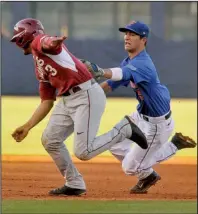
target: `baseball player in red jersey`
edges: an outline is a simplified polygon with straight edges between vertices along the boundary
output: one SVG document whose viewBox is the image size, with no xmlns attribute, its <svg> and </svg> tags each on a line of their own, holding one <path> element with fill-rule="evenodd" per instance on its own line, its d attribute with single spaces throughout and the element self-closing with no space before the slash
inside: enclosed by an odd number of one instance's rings
<svg viewBox="0 0 198 214">
<path fill-rule="evenodd" d="M 53 195 L 80 195 L 86 193 L 86 187 L 83 178 L 74 165 L 67 149 L 63 142 L 74 132 L 74 153 L 80 160 L 88 160 L 109 149 L 115 144 L 124 140 L 125 138 L 130 139 L 137 143 L 141 148 L 145 149 L 148 147 L 146 139 L 144 135 L 127 115 L 108 132 L 100 136 L 96 137 L 102 115 L 105 109 L 106 97 L 103 90 L 97 82 L 93 79 L 92 75 L 84 64 L 78 59 L 70 53 L 63 43 L 66 37 L 52 37 L 44 33 L 44 29 L 40 21 L 35 19 L 28 18 L 20 21 L 14 26 L 14 34 L 11 41 L 23 50 L 25 55 L 32 54 L 34 60 L 36 71 L 36 76 L 39 82 L 39 91 L 41 99 L 41 103 L 30 119 L 22 126 L 16 129 L 12 135 L 17 142 L 21 142 L 27 135 L 29 131 L 41 121 L 50 111 L 56 98 L 56 90 L 58 90 L 58 95 L 62 97 L 55 107 L 53 111 L 48 124 L 42 135 L 42 144 L 54 161 L 67 182 L 63 187 L 51 190 L 49 193 Z"/>
</svg>

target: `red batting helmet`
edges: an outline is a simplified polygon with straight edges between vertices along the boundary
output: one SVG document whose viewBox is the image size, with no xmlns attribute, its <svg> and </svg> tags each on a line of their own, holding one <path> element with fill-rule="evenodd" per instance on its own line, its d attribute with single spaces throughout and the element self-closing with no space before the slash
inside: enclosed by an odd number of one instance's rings
<svg viewBox="0 0 198 214">
<path fill-rule="evenodd" d="M 26 48 L 29 43 L 39 34 L 44 34 L 44 28 L 41 22 L 38 20 L 30 18 L 28 18 L 18 21 L 14 27 L 14 34 L 11 40 L 9 41 L 14 42 L 15 42 L 17 46 L 18 46 L 21 48 Z"/>
</svg>

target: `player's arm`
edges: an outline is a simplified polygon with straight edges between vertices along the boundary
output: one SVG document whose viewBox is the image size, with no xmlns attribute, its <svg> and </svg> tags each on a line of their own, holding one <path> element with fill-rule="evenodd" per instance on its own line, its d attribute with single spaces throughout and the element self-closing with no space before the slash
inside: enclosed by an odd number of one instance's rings
<svg viewBox="0 0 198 214">
<path fill-rule="evenodd" d="M 109 85 L 107 81 L 103 81 L 105 82 L 100 83 L 101 88 L 103 89 L 106 94 L 112 91 L 112 89 L 110 85 Z"/>
<path fill-rule="evenodd" d="M 46 36 L 42 39 L 41 40 L 41 48 L 42 52 L 50 54 L 57 54 L 61 52 L 62 48 L 62 45 L 63 41 L 67 38 L 64 36 L 58 37 L 54 37 Z"/>
<path fill-rule="evenodd" d="M 96 80 L 100 80 L 101 77 L 103 77 L 107 79 L 110 79 L 114 81 L 126 81 L 133 80 L 133 76 L 132 71 L 136 69 L 135 67 L 131 65 L 127 65 L 127 66 L 121 68 L 119 67 L 104 69 L 100 68 L 99 66 L 94 63 L 90 62 L 86 60 L 81 60 L 86 66 L 88 69 L 93 75 Z"/>
<path fill-rule="evenodd" d="M 30 119 L 23 125 L 19 127 L 14 131 L 12 135 L 13 137 L 17 142 L 21 142 L 28 134 L 30 130 L 46 117 L 47 114 L 49 113 L 53 106 L 55 98 L 55 89 L 52 87 L 51 87 L 49 83 L 45 82 L 41 82 L 39 88 L 40 86 L 40 94 L 42 101 L 38 107 L 35 111 Z"/>
<path fill-rule="evenodd" d="M 114 81 L 126 81 L 133 80 L 133 75 L 131 69 L 130 70 L 127 66 L 122 68 L 118 67 L 106 69 L 103 69 L 103 77 L 107 79 L 110 79 Z"/>
<path fill-rule="evenodd" d="M 101 83 L 100 84 L 100 85 L 106 94 L 113 91 L 117 88 L 121 86 L 123 86 L 127 87 L 130 81 L 124 81 L 120 80 L 122 81 L 116 81 L 109 80 L 105 81 Z"/>
<path fill-rule="evenodd" d="M 100 73 L 100 76 L 110 80 L 118 82 L 120 81 L 124 82 L 131 81 L 135 83 L 136 84 L 138 84 L 142 82 L 148 82 L 150 81 L 150 77 L 149 73 L 147 73 L 145 74 L 144 70 L 142 70 L 138 65 L 138 68 L 131 64 L 127 64 L 126 66 L 120 67 L 111 68 L 107 69 L 103 69 L 96 65 L 97 69 L 96 69 L 97 71 L 96 72 Z"/>
<path fill-rule="evenodd" d="M 40 93 L 41 102 L 39 106 L 30 119 L 26 124 L 30 129 L 37 125 L 40 121 L 44 119 L 45 117 L 50 111 L 53 106 L 54 102 L 56 99 L 56 90 L 49 82 L 45 81 L 40 81 L 39 86 L 39 95 Z"/>
<path fill-rule="evenodd" d="M 29 130 L 33 128 L 35 126 L 41 121 L 45 118 L 45 116 L 49 113 L 53 106 L 54 102 L 54 100 L 45 100 L 43 101 L 42 101 L 32 116 L 29 120 L 25 125 L 26 126 L 27 126 Z"/>
<path fill-rule="evenodd" d="M 23 126 L 19 127 L 14 131 L 12 135 L 14 139 L 18 142 L 20 142 L 27 136 L 28 132 L 42 120 L 45 118 L 45 117 L 49 112 L 53 106 L 54 101 L 52 100 L 44 100 L 38 107 L 32 116 Z"/>
</svg>

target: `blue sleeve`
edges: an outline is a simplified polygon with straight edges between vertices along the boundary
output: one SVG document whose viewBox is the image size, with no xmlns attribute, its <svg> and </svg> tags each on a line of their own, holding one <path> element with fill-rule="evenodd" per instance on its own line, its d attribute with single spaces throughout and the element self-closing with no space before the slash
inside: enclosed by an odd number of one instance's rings
<svg viewBox="0 0 198 214">
<path fill-rule="evenodd" d="M 130 80 L 125 81 L 121 80 L 119 81 L 107 80 L 108 85 L 112 88 L 112 91 L 119 87 L 119 86 L 123 86 L 127 87 L 129 84 Z"/>
<path fill-rule="evenodd" d="M 140 69 L 141 68 L 136 68 L 136 67 L 130 64 L 127 65 L 122 68 L 123 74 L 123 78 L 122 80 L 124 81 L 131 80 L 135 83 L 137 84 L 141 82 L 149 82 L 149 77 L 148 73 L 144 73 L 146 72 Z"/>
</svg>

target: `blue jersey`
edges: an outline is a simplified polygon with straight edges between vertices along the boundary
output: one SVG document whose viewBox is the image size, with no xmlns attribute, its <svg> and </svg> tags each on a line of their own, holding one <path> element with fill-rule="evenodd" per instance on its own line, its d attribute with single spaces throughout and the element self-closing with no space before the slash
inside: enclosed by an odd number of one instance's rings
<svg viewBox="0 0 198 214">
<path fill-rule="evenodd" d="M 123 74 L 123 78 L 119 81 L 115 81 L 109 80 L 107 81 L 109 85 L 113 90 L 120 86 L 126 86 L 126 87 L 130 84 L 134 91 L 135 91 L 136 97 L 139 103 L 137 107 L 138 112 L 145 115 L 152 117 L 158 117 L 164 115 L 170 111 L 170 95 L 169 91 L 165 86 L 161 84 L 155 67 L 150 57 L 145 50 L 144 50 L 132 59 L 128 57 L 122 61 L 121 66 Z"/>
</svg>

